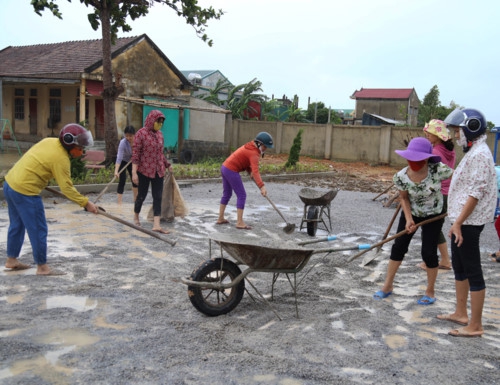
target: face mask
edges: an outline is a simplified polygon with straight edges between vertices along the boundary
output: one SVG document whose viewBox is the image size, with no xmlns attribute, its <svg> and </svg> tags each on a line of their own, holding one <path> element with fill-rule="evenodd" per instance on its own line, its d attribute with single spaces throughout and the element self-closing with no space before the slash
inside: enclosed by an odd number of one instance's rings
<svg viewBox="0 0 500 385">
<path fill-rule="evenodd" d="M 467 145 L 467 139 L 464 134 L 462 129 L 460 129 L 459 134 L 460 135 L 459 139 L 456 140 L 457 145 L 459 146 L 466 147 Z"/>
<path fill-rule="evenodd" d="M 155 122 L 154 125 L 154 129 L 155 131 L 159 131 L 162 127 L 163 123 L 157 122 Z"/>
<path fill-rule="evenodd" d="M 425 165 L 427 161 L 426 160 L 418 161 L 410 161 L 408 160 L 409 167 L 414 171 L 418 171 L 422 169 Z"/>
<path fill-rule="evenodd" d="M 72 158 L 78 158 L 82 156 L 83 156 L 83 148 L 79 147 L 73 147 L 73 148 L 69 150 L 69 154 L 70 154 Z"/>
</svg>

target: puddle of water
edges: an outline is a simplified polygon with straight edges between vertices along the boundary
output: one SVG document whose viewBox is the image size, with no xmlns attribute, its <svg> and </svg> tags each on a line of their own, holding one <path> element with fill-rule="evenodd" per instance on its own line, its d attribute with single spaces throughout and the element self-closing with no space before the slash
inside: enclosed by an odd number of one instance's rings
<svg viewBox="0 0 500 385">
<path fill-rule="evenodd" d="M 96 300 L 91 300 L 87 297 L 71 296 L 54 296 L 46 299 L 45 309 L 64 308 L 70 308 L 78 312 L 82 312 L 94 309 L 97 307 L 98 301 Z"/>
<path fill-rule="evenodd" d="M 403 348 L 407 346 L 407 340 L 404 336 L 398 335 L 386 335 L 385 337 L 384 335 L 384 340 L 387 346 L 392 349 L 398 349 Z"/>
<path fill-rule="evenodd" d="M 31 359 L 17 361 L 10 367 L 0 371 L 0 380 L 16 376 L 26 372 L 31 372 L 36 376 L 42 378 L 45 382 L 57 385 L 65 385 L 71 383 L 69 376 L 76 370 L 63 366 L 58 363 L 60 357 L 80 347 L 91 345 L 99 341 L 99 338 L 91 335 L 86 331 L 82 329 L 68 329 L 66 330 L 56 330 L 46 335 L 36 338 L 37 342 L 50 345 L 63 345 L 56 349 L 49 351 L 43 355 L 39 355 Z"/>
<path fill-rule="evenodd" d="M 47 334 L 35 339 L 39 342 L 45 344 L 55 345 L 74 346 L 79 347 L 88 346 L 93 344 L 99 341 L 99 337 L 94 336 L 90 335 L 88 331 L 83 329 L 76 328 L 74 329 L 62 329 L 54 330 Z"/>
<path fill-rule="evenodd" d="M 103 328 L 105 328 L 117 330 L 122 330 L 128 328 L 128 326 L 124 325 L 116 324 L 112 324 L 108 323 L 104 316 L 99 316 L 101 317 L 97 317 L 94 322 L 95 326 Z"/>
<path fill-rule="evenodd" d="M 8 337 L 13 336 L 19 334 L 24 330 L 22 329 L 12 329 L 10 330 L 6 330 L 0 331 L 0 338 Z"/>
<path fill-rule="evenodd" d="M 13 295 L 2 297 L 0 297 L 0 301 L 5 301 L 9 304 L 14 304 L 22 302 L 24 298 L 24 295 L 22 294 L 15 294 L 17 295 Z"/>
</svg>

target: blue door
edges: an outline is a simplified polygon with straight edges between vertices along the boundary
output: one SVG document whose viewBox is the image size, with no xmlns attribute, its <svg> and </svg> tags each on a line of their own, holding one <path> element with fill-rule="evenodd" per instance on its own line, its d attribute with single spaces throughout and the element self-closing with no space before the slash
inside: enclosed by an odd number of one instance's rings
<svg viewBox="0 0 500 385">
<path fill-rule="evenodd" d="M 164 137 L 164 147 L 170 151 L 177 152 L 179 119 L 179 109 L 160 108 L 153 106 L 145 105 L 143 109 L 143 122 L 151 110 L 159 110 L 164 114 L 165 118 L 164 124 L 161 130 Z M 183 139 L 185 140 L 189 138 L 190 117 L 190 109 L 184 109 L 183 134 Z M 149 98 L 145 97 L 145 99 L 154 100 L 159 100 L 157 99 Z"/>
</svg>

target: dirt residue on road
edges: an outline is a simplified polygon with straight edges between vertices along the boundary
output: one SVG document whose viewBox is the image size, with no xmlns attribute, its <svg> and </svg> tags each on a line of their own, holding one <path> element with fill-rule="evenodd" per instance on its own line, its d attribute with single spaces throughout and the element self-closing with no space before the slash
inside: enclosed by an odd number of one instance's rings
<svg viewBox="0 0 500 385">
<path fill-rule="evenodd" d="M 0 271 L 0 299 L 2 314 L 0 321 L 0 383 L 10 384 L 253 384 L 309 385 L 324 384 L 498 384 L 500 336 L 500 264 L 491 262 L 487 253 L 498 249 L 498 240 L 492 223 L 486 227 L 481 237 L 487 290 L 484 314 L 485 335 L 481 338 L 466 339 L 448 336 L 447 332 L 456 325 L 436 319 L 436 315 L 452 311 L 455 299 L 453 271 L 440 271 L 436 286 L 437 303 L 429 306 L 417 305 L 425 287 L 426 273 L 418 267 L 421 242 L 417 233 L 397 276 L 393 295 L 381 301 L 372 300 L 373 293 L 380 289 L 385 273 L 390 244 L 383 248 L 378 258 L 371 265 L 361 266 L 360 260 L 346 263 L 354 251 L 315 254 L 299 274 L 297 294 L 299 318 L 295 318 L 295 298 L 286 275 L 278 275 L 272 292 L 272 273 L 250 273 L 243 299 L 231 313 L 217 317 L 208 317 L 193 308 L 181 279 L 188 276 L 211 256 L 221 257 L 221 249 L 209 245 L 210 236 L 221 234 L 242 243 L 295 243 L 315 239 L 299 228 L 303 218 L 303 204 L 297 195 L 307 180 L 301 177 L 300 184 L 266 183 L 269 195 L 290 222 L 297 224 L 297 231 L 288 235 L 282 231 L 284 222 L 251 182 L 246 182 L 248 197 L 244 217 L 253 230 L 235 230 L 236 211 L 232 198 L 226 212 L 231 225 L 215 225 L 222 188 L 220 182 L 194 184 L 181 190 L 190 214 L 165 225 L 178 240 L 175 247 L 102 216 L 86 213 L 75 205 L 60 198 L 44 198 L 49 228 L 49 263 L 68 274 L 57 277 L 36 277 L 33 269 L 17 272 Z M 306 246 L 311 248 L 342 247 L 379 242 L 395 210 L 372 200 L 375 194 L 341 189 L 331 204 L 332 232 L 338 240 Z M 132 193 L 126 192 L 123 205 L 117 205 L 115 193 L 106 194 L 99 202 L 108 212 L 132 221 Z M 5 257 L 8 222 L 7 207 L 2 203 L 0 210 L 0 254 Z M 28 240 L 22 251 L 21 262 L 33 263 Z M 282 320 L 253 291 L 250 282 L 267 298 Z M 143 226 L 151 229 L 147 217 L 148 199 L 143 211 Z M 316 238 L 325 237 L 328 233 L 319 229 Z"/>
</svg>

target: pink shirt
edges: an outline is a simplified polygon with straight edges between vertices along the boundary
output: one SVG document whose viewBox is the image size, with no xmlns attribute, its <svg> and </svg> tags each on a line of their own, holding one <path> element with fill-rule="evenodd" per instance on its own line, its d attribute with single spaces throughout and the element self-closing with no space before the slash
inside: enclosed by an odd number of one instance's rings
<svg viewBox="0 0 500 385">
<path fill-rule="evenodd" d="M 152 110 L 146 118 L 144 126 L 139 130 L 137 132 L 134 137 L 134 143 L 132 155 L 132 163 L 137 165 L 137 172 L 141 173 L 149 178 L 155 178 L 156 174 L 160 177 L 164 177 L 166 169 L 171 166 L 170 165 L 163 153 L 164 147 L 164 141 L 162 131 L 154 131 L 154 122 L 164 116 L 159 110 Z"/>
</svg>

